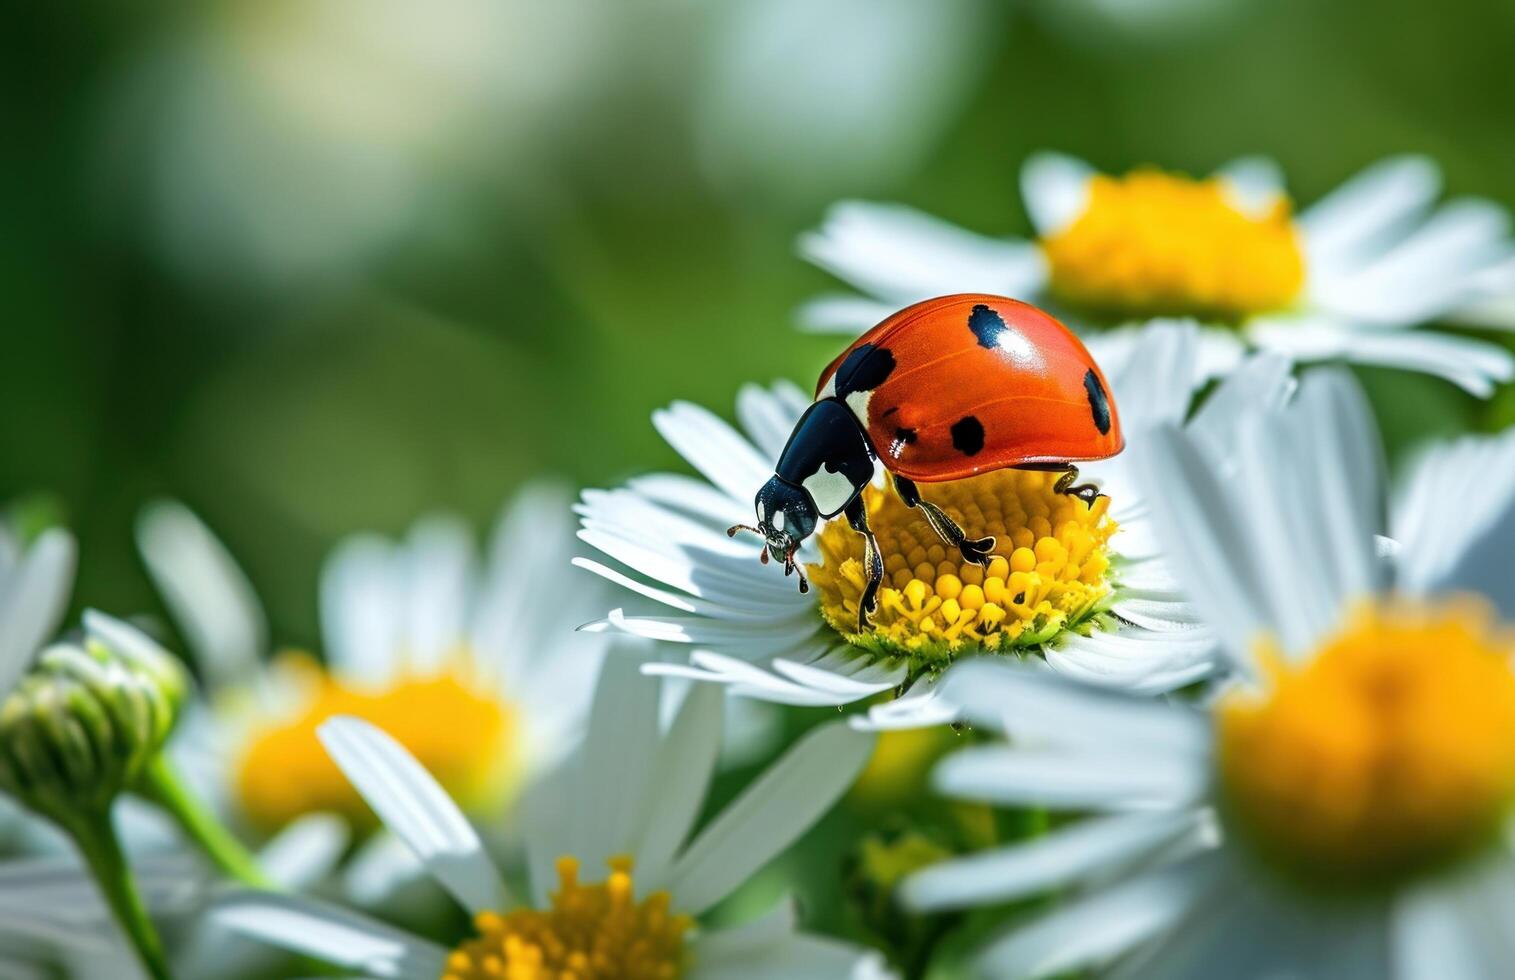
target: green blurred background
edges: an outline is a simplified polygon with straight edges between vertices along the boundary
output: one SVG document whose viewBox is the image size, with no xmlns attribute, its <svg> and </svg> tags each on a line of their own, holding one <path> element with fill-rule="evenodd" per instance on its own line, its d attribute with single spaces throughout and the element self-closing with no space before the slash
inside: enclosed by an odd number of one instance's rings
<svg viewBox="0 0 1515 980">
<path fill-rule="evenodd" d="M 1515 203 L 1515 5 L 1506 0 L 1025 0 L 710 0 L 450 0 L 430 5 L 393 0 L 247 0 L 201 4 L 27 4 L 11 10 L 6 45 L 0 291 L 6 326 L 0 371 L 0 498 L 43 501 L 78 531 L 84 555 L 76 602 L 125 612 L 156 607 L 131 547 L 131 521 L 144 500 L 168 493 L 202 512 L 247 566 L 284 642 L 314 638 L 318 562 L 334 539 L 354 529 L 398 530 L 426 508 L 453 508 L 483 523 L 521 480 L 548 472 L 591 486 L 677 462 L 649 425 L 649 412 L 678 397 L 728 411 L 740 383 L 783 375 L 809 380 L 837 344 L 792 330 L 792 308 L 829 283 L 794 257 L 793 239 L 841 195 L 902 199 L 987 233 L 1025 232 L 1015 174 L 1029 151 L 1055 147 L 1114 169 L 1146 162 L 1197 173 L 1246 152 L 1276 156 L 1304 203 L 1384 154 L 1421 150 L 1442 163 L 1450 190 Z M 1472 403 L 1441 382 L 1378 372 L 1367 378 L 1395 444 L 1509 413 Z"/>
</svg>

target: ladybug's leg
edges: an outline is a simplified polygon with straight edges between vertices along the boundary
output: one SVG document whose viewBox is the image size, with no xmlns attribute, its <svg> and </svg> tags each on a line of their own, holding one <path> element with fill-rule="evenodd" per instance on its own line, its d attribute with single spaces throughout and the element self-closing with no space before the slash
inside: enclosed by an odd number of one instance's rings
<svg viewBox="0 0 1515 980">
<path fill-rule="evenodd" d="M 893 478 L 896 491 L 906 506 L 920 509 L 933 529 L 946 544 L 959 549 L 964 560 L 987 567 L 995 544 L 995 538 L 991 536 L 975 539 L 968 539 L 962 529 L 938 506 L 923 499 L 913 481 L 895 474 Z"/>
<path fill-rule="evenodd" d="M 1054 492 L 1074 496 L 1084 501 L 1088 506 L 1092 507 L 1095 501 L 1100 495 L 1098 488 L 1091 484 L 1081 484 L 1074 487 L 1073 483 L 1078 477 L 1078 468 L 1071 464 L 1067 464 L 1065 469 L 1053 487 Z"/>
<path fill-rule="evenodd" d="M 860 493 L 845 509 L 845 514 L 850 525 L 853 529 L 863 535 L 865 544 L 864 565 L 866 572 L 866 583 L 859 604 L 858 632 L 867 631 L 869 618 L 877 606 L 877 595 L 884 573 L 884 563 L 875 537 L 868 524 L 863 498 Z"/>
</svg>

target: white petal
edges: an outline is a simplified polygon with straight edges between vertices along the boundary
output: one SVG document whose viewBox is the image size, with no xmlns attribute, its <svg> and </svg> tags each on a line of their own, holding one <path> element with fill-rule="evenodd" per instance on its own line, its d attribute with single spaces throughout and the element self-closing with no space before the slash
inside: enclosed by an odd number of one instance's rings
<svg viewBox="0 0 1515 980">
<path fill-rule="evenodd" d="M 776 397 L 767 389 L 759 385 L 748 383 L 738 391 L 737 414 L 743 428 L 762 454 L 770 458 L 777 460 L 800 417 L 785 400 Z"/>
<path fill-rule="evenodd" d="M 1258 218 L 1266 217 L 1284 194 L 1284 184 L 1281 170 L 1275 161 L 1268 158 L 1254 156 L 1233 160 L 1218 169 L 1216 175 L 1222 179 L 1228 191 L 1232 204 L 1243 211 Z"/>
<path fill-rule="evenodd" d="M 1511 255 L 1508 213 L 1490 201 L 1458 200 L 1438 209 L 1430 218 L 1384 252 L 1348 273 L 1311 277 L 1311 303 L 1344 319 L 1388 326 L 1403 326 L 1437 319 L 1479 296 L 1479 276 Z"/>
<path fill-rule="evenodd" d="M 928 912 L 1000 903 L 1067 887 L 1091 876 L 1129 868 L 1133 862 L 1153 854 L 1194 831 L 1199 816 L 1193 811 L 1144 813 L 1085 820 L 1032 841 L 945 861 L 909 876 L 899 889 L 900 902 L 917 911 Z"/>
<path fill-rule="evenodd" d="M 258 863 L 267 876 L 282 888 L 292 891 L 302 891 L 325 879 L 340 863 L 351 837 L 346 820 L 333 814 L 313 813 L 300 817 L 281 830 L 258 854 Z"/>
<path fill-rule="evenodd" d="M 364 534 L 342 540 L 327 559 L 320 576 L 320 610 L 326 658 L 336 672 L 362 681 L 383 681 L 392 676 L 399 667 L 404 617 L 403 579 L 394 547 L 380 536 Z"/>
<path fill-rule="evenodd" d="M 1100 749 L 1077 750 L 1044 748 L 978 747 L 956 751 L 938 764 L 933 773 L 933 785 L 946 795 L 1001 805 L 1039 807 L 1057 810 L 1095 810 L 1177 808 L 1194 805 L 1208 789 L 1208 770 L 1201 760 L 1113 746 Z"/>
<path fill-rule="evenodd" d="M 939 295 L 964 292 L 1024 295 L 1037 289 L 1043 278 L 1041 254 L 1029 243 L 984 237 L 903 205 L 846 201 L 833 205 L 820 229 L 800 237 L 799 248 L 801 256 L 869 295 L 901 307 Z"/>
<path fill-rule="evenodd" d="M 1046 238 L 1061 232 L 1082 214 L 1087 206 L 1090 180 L 1096 172 L 1084 162 L 1063 154 L 1048 152 L 1039 152 L 1028 158 L 1021 171 L 1021 191 L 1027 211 L 1039 237 Z"/>
<path fill-rule="evenodd" d="M 665 440 L 708 480 L 736 500 L 749 501 L 772 474 L 773 462 L 764 457 L 729 425 L 701 406 L 686 402 L 677 402 L 665 409 L 653 414 L 654 425 Z"/>
<path fill-rule="evenodd" d="M 1011 932 L 988 947 L 978 962 L 984 974 L 1001 980 L 1044 977 L 1094 966 L 1128 950 L 1174 924 L 1198 901 L 1208 886 L 1203 863 L 1191 863 L 1148 874 L 1098 892 L 1064 906 Z"/>
<path fill-rule="evenodd" d="M 1478 397 L 1489 397 L 1496 381 L 1508 380 L 1515 368 L 1510 352 L 1494 344 L 1472 338 L 1424 330 L 1387 330 L 1356 328 L 1321 320 L 1296 321 L 1260 319 L 1248 325 L 1247 334 L 1256 346 L 1304 362 L 1342 360 L 1354 363 L 1398 368 L 1442 377 Z"/>
<path fill-rule="evenodd" d="M 401 557 L 405 586 L 402 594 L 406 603 L 406 621 L 404 650 L 412 667 L 424 671 L 438 668 L 467 638 L 466 619 L 472 595 L 474 560 L 472 536 L 466 524 L 453 516 L 434 515 L 418 521 L 407 536 Z"/>
<path fill-rule="evenodd" d="M 507 897 L 505 887 L 470 823 L 434 778 L 391 736 L 363 720 L 336 716 L 319 726 L 318 735 L 332 758 L 388 828 L 407 843 L 441 885 L 472 913 L 504 907 Z"/>
<path fill-rule="evenodd" d="M 697 683 L 687 694 L 673 723 L 661 741 L 652 778 L 653 793 L 648 800 L 649 813 L 644 820 L 636 861 L 637 878 L 655 890 L 663 880 L 677 850 L 684 842 L 700 811 L 722 742 L 725 691 L 718 687 Z"/>
<path fill-rule="evenodd" d="M 1150 432 L 1147 438 L 1129 448 L 1129 464 L 1149 504 L 1152 526 L 1167 555 L 1167 565 L 1182 584 L 1186 595 L 1224 642 L 1236 664 L 1251 665 L 1252 645 L 1260 632 L 1278 632 L 1267 603 L 1267 577 L 1278 570 L 1258 568 L 1251 547 L 1240 481 L 1226 481 L 1217 471 L 1216 461 L 1200 450 L 1202 443 L 1166 426 Z"/>
<path fill-rule="evenodd" d="M 1468 438 L 1443 451 L 1428 454 L 1416 471 L 1423 476 L 1411 484 L 1424 488 L 1412 499 L 1415 510 L 1400 513 L 1395 534 L 1404 548 L 1397 561 L 1403 587 L 1412 591 L 1462 591 L 1482 594 L 1494 602 L 1505 620 L 1515 619 L 1515 578 L 1508 574 L 1510 554 L 1515 547 L 1515 431 L 1493 438 Z"/>
<path fill-rule="evenodd" d="M 850 295 L 824 295 L 803 303 L 795 313 L 797 325 L 804 331 L 822 334 L 835 334 L 852 337 L 861 334 L 897 311 L 897 305 L 891 302 L 881 302 L 863 297 Z"/>
<path fill-rule="evenodd" d="M 676 860 L 668 878 L 677 908 L 696 916 L 720 900 L 808 829 L 851 785 L 870 756 L 876 739 L 871 735 L 854 731 L 844 723 L 836 722 L 814 729 L 730 803 Z"/>
<path fill-rule="evenodd" d="M 1385 159 L 1358 174 L 1300 215 L 1299 222 L 1305 238 L 1308 266 L 1311 276 L 1332 276 L 1384 250 L 1387 239 L 1426 209 L 1440 190 L 1440 172 L 1429 159 L 1415 155 Z"/>
<path fill-rule="evenodd" d="M 610 651 L 603 662 L 589 718 L 589 729 L 578 757 L 567 764 L 568 808 L 559 818 L 568 837 L 540 858 L 546 862 L 565 854 L 577 857 L 586 876 L 601 870 L 614 855 L 638 852 L 636 832 L 648 800 L 659 737 L 658 717 L 659 683 L 639 671 L 650 652 L 640 645 Z M 530 840 L 527 845 L 534 853 L 545 850 L 537 840 Z"/>
<path fill-rule="evenodd" d="M 341 874 L 342 892 L 344 899 L 361 907 L 382 907 L 421 882 L 432 882 L 424 864 L 407 843 L 390 831 L 381 828 L 367 837 L 346 862 Z"/>
<path fill-rule="evenodd" d="M 72 582 L 76 548 L 72 536 L 60 529 L 49 529 L 42 534 L 26 553 L 19 566 L 6 580 L 4 594 L 0 596 L 0 698 L 9 691 L 27 668 L 36 652 L 55 631 L 66 607 Z"/>
<path fill-rule="evenodd" d="M 691 950 L 692 966 L 688 975 L 689 980 L 860 980 L 883 979 L 891 975 L 883 971 L 881 954 L 835 939 L 792 932 L 761 947 L 734 954 L 722 947 L 720 931 L 695 940 Z"/>
<path fill-rule="evenodd" d="M 1117 746 L 1133 750 L 1150 750 L 1193 757 L 1206 752 L 1210 734 L 1201 716 L 1189 710 L 1076 683 L 1044 669 L 984 659 L 961 663 L 949 671 L 943 685 L 943 696 L 976 721 L 1043 744 L 1056 744 L 1099 750 Z"/>
<path fill-rule="evenodd" d="M 149 572 L 214 689 L 243 684 L 256 675 L 268 644 L 268 623 L 250 582 L 222 543 L 195 514 L 179 502 L 164 500 L 150 505 L 140 514 L 136 527 L 137 542 Z"/>
<path fill-rule="evenodd" d="M 418 937 L 353 912 L 310 899 L 266 893 L 234 892 L 215 900 L 208 913 L 212 921 L 242 933 L 289 950 L 318 958 L 333 964 L 391 980 L 433 980 L 442 973 L 448 951 Z"/>
<path fill-rule="evenodd" d="M 1059 673 L 1082 682 L 1117 688 L 1131 693 L 1147 695 L 1169 693 L 1213 674 L 1217 670 L 1218 640 L 1208 628 L 1158 632 L 1129 626 L 1116 633 L 1096 632 L 1087 637 L 1067 636 L 1045 654 L 1046 663 Z"/>
</svg>

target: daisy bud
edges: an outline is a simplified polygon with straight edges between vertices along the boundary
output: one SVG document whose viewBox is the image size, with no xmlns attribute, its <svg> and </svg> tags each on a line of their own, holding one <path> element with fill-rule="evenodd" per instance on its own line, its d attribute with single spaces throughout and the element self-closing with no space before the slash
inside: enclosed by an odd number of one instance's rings
<svg viewBox="0 0 1515 980">
<path fill-rule="evenodd" d="M 0 706 L 0 787 L 47 817 L 66 823 L 81 812 L 103 813 L 119 793 L 134 785 L 171 733 L 187 691 L 187 678 L 180 664 L 140 633 L 124 623 L 92 613 L 86 616 L 86 635 L 82 643 L 63 643 L 48 648 Z"/>
</svg>

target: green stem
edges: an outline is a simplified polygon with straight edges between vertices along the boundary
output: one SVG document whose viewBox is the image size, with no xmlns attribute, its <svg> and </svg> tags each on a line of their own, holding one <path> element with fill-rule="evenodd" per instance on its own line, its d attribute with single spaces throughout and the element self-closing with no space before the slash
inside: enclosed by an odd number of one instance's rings
<svg viewBox="0 0 1515 980">
<path fill-rule="evenodd" d="M 184 783 L 161 752 L 145 769 L 139 789 L 142 794 L 166 810 L 186 833 L 223 873 L 252 888 L 270 890 L 276 888 L 263 873 L 255 858 Z"/>
<path fill-rule="evenodd" d="M 102 814 L 81 816 L 62 824 L 74 840 L 106 899 L 117 922 L 129 940 L 149 976 L 156 980 L 172 980 L 159 936 L 147 912 L 125 859 L 108 810 Z"/>
</svg>

